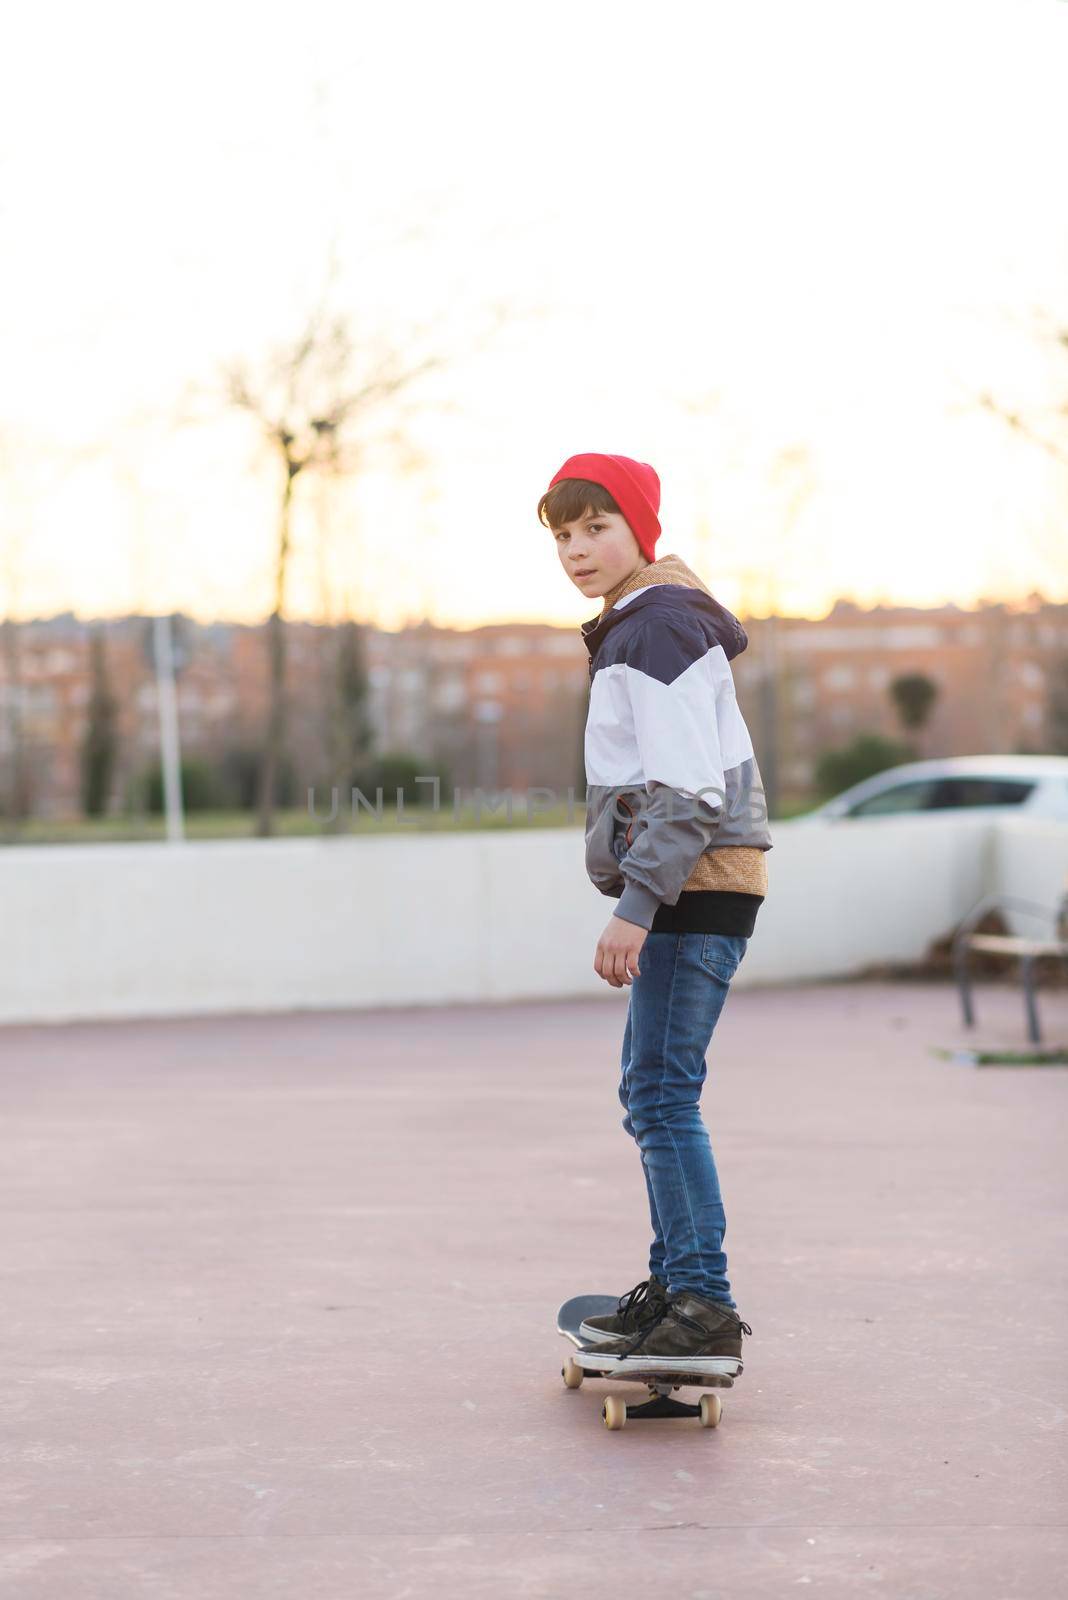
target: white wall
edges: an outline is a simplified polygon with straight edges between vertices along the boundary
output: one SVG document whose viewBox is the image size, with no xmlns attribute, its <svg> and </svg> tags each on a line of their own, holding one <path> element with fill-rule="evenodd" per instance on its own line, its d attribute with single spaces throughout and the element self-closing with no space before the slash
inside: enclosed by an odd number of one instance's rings
<svg viewBox="0 0 1068 1600">
<path fill-rule="evenodd" d="M 612 989 L 592 970 L 596 940 L 616 904 L 593 889 L 585 877 L 582 828 L 395 837 L 0 848 L 0 1022 L 48 1020 L 583 996 L 626 1000 L 627 989 Z M 776 823 L 768 856 L 769 890 L 736 985 L 846 976 L 874 961 L 921 958 L 931 939 L 946 934 L 980 895 L 997 886 L 1053 904 L 1068 873 L 1068 829 L 1063 824 L 947 817 L 854 819 L 840 824 Z"/>
</svg>

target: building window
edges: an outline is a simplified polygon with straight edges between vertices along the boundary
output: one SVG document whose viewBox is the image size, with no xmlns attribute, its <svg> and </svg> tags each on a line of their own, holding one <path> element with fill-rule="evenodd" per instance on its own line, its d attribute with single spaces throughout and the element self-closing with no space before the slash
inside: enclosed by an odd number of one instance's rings
<svg viewBox="0 0 1068 1600">
<path fill-rule="evenodd" d="M 435 695 L 435 704 L 438 709 L 445 712 L 456 711 L 462 707 L 466 698 L 463 678 L 456 674 L 450 674 L 442 679 L 437 688 Z"/>
</svg>

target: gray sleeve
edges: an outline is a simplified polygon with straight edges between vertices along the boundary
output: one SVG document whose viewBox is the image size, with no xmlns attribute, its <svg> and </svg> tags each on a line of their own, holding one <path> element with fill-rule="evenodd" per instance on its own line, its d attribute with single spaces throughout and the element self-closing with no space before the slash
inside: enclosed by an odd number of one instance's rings
<svg viewBox="0 0 1068 1600">
<path fill-rule="evenodd" d="M 613 915 L 649 929 L 660 903 L 674 904 L 702 853 L 711 845 L 722 823 L 722 803 L 713 809 L 705 801 L 691 798 L 661 782 L 649 780 L 633 843 L 619 865 L 626 884 Z"/>
</svg>

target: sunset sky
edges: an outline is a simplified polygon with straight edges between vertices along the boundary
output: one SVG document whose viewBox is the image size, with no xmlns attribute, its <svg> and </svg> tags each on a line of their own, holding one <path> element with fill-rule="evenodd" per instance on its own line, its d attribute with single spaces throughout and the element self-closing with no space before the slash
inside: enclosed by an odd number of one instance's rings
<svg viewBox="0 0 1068 1600">
<path fill-rule="evenodd" d="M 149 6 L 24 8 L 9 17 L 0 72 L 0 352 L 0 615 L 111 615 L 137 609 L 256 621 L 269 611 L 277 481 L 249 426 L 215 398 L 224 361 L 257 360 L 300 332 L 336 260 L 332 303 L 365 335 L 407 348 L 415 330 L 452 353 L 448 369 L 411 393 L 410 436 L 426 463 L 406 470 L 376 454 L 350 483 L 300 494 L 289 615 L 363 615 L 391 628 L 423 616 L 458 627 L 502 618 L 578 623 L 598 608 L 570 586 L 533 508 L 564 456 L 589 449 L 628 453 L 655 464 L 664 485 L 659 553 L 679 552 L 735 610 L 822 615 L 837 598 L 917 604 L 1068 596 L 1068 352 L 1054 337 L 1067 323 L 1068 5 L 1058 0 L 907 0 L 877 8 L 845 0 L 673 4 L 320 4 L 308 13 L 275 3 Z M 1028 442 L 981 405 L 987 392 L 1064 454 Z M 482 349 L 472 349 L 492 304 L 509 317 Z"/>
</svg>

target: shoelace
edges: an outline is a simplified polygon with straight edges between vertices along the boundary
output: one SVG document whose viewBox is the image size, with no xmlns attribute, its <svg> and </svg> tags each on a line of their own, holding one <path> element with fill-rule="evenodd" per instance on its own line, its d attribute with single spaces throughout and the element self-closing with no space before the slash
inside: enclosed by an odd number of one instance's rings
<svg viewBox="0 0 1068 1600">
<path fill-rule="evenodd" d="M 633 1309 L 640 1308 L 643 1302 L 648 1301 L 653 1291 L 651 1280 L 647 1279 L 637 1285 L 618 1301 L 618 1311 L 623 1318 L 627 1317 Z"/>
<path fill-rule="evenodd" d="M 643 1321 L 633 1336 L 625 1346 L 613 1353 L 621 1357 L 632 1354 L 644 1340 L 648 1333 L 672 1312 L 674 1319 L 700 1332 L 707 1331 L 701 1325 L 672 1306 L 671 1302 L 666 1302 L 657 1310 L 652 1310 L 647 1320 Z M 752 1336 L 752 1329 L 748 1323 L 739 1318 L 739 1330 Z"/>
</svg>

